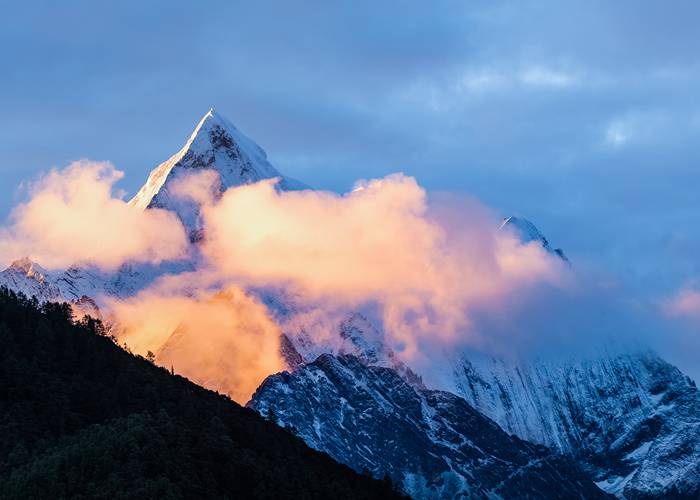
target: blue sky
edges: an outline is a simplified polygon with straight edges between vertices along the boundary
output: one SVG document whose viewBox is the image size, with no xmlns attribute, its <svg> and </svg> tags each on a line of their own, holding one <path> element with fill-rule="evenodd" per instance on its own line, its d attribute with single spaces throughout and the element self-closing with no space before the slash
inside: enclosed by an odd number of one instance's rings
<svg viewBox="0 0 700 500">
<path fill-rule="evenodd" d="M 662 296 L 700 277 L 700 204 L 698 171 L 700 156 L 700 37 L 697 33 L 698 2 L 611 1 L 469 2 L 306 2 L 294 5 L 290 2 L 115 2 L 111 5 L 71 1 L 5 3 L 0 21 L 0 55 L 4 65 L 0 86 L 0 170 L 3 179 L 0 208 L 5 215 L 21 197 L 16 186 L 48 169 L 81 158 L 110 161 L 127 174 L 119 186 L 132 195 L 151 169 L 179 148 L 202 115 L 213 106 L 264 147 L 279 170 L 314 186 L 344 192 L 357 178 L 380 177 L 399 170 L 416 177 L 427 189 L 470 193 L 505 214 L 516 213 L 528 217 L 576 262 L 603 267 L 634 289 Z"/>
</svg>

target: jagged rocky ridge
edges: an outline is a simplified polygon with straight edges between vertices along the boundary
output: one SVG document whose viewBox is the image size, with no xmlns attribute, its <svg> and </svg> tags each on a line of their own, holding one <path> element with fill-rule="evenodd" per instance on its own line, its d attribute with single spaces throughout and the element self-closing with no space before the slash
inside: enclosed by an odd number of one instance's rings
<svg viewBox="0 0 700 500">
<path fill-rule="evenodd" d="M 626 498 L 665 497 L 696 498 L 700 493 L 700 397 L 693 381 L 651 351 L 614 352 L 602 350 L 594 356 L 563 359 L 556 362 L 491 358 L 468 353 L 455 357 L 451 354 L 441 361 L 451 362 L 454 380 L 448 387 L 507 431 L 532 442 L 542 444 L 576 459 L 604 491 Z M 334 338 L 328 339 L 326 345 L 316 343 L 303 331 L 289 332 L 283 343 L 289 367 L 295 368 L 311 362 L 322 352 L 358 355 L 364 363 L 392 368 L 419 389 L 425 389 L 419 376 L 395 363 L 397 357 L 381 341 L 382 335 L 365 316 L 354 314 L 339 326 Z M 268 305 L 275 311 L 285 309 L 271 301 Z M 534 228 L 529 234 L 541 234 L 529 221 L 526 226 Z M 564 252 L 551 252 L 562 259 Z"/>
<path fill-rule="evenodd" d="M 697 498 L 700 481 L 698 470 L 698 390 L 676 369 L 654 355 L 603 356 L 587 361 L 570 359 L 557 364 L 492 360 L 485 363 L 472 357 L 453 359 L 454 383 L 449 388 L 506 430 L 526 439 L 574 455 L 605 490 L 628 498 L 677 494 Z M 279 177 L 278 189 L 297 189 L 304 185 L 281 175 L 269 163 L 263 150 L 212 110 L 205 115 L 182 150 L 155 169 L 131 203 L 138 208 L 159 207 L 176 212 L 187 227 L 194 245 L 202 236 L 197 207 L 169 195 L 173 181 L 190 172 L 216 171 L 221 180 L 218 190 L 267 178 Z M 82 264 L 63 271 L 47 271 L 25 258 L 0 273 L 0 284 L 35 297 L 41 302 L 65 300 L 96 316 L 102 296 L 129 297 L 165 273 L 187 270 L 193 263 L 167 263 L 160 266 L 126 264 L 112 274 Z M 419 376 L 404 365 L 382 341 L 383 336 L 366 317 L 350 312 L 327 343 L 319 343 L 304 332 L 303 324 L 287 330 L 282 343 L 289 366 L 300 371 L 324 353 L 357 356 L 364 365 L 378 365 L 395 371 L 419 393 L 425 389 Z M 539 241 L 548 252 L 567 261 L 562 249 L 555 249 L 532 223 L 523 218 L 509 217 L 502 226 L 517 233 L 523 242 Z M 295 314 L 293 299 L 279 291 L 258 291 L 261 298 L 281 321 Z"/>
<path fill-rule="evenodd" d="M 568 459 L 551 453 L 547 448 L 534 445 L 506 433 L 497 425 L 474 409 L 463 399 L 448 392 L 418 389 L 409 384 L 393 369 L 367 365 L 355 356 L 322 354 L 313 362 L 300 367 L 292 373 L 286 372 L 268 377 L 256 392 L 248 405 L 282 426 L 290 427 L 312 447 L 325 451 L 339 461 L 378 477 L 387 474 L 414 498 L 572 498 L 602 498 L 606 495 Z"/>
</svg>

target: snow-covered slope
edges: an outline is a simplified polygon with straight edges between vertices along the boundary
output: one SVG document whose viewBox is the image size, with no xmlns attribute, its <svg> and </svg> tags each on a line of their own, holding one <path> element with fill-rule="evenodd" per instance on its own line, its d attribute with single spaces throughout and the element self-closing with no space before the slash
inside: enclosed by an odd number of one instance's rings
<svg viewBox="0 0 700 500">
<path fill-rule="evenodd" d="M 602 488 L 611 493 L 629 498 L 679 496 L 700 497 L 700 394 L 692 380 L 651 351 L 635 351 L 601 347 L 596 354 L 552 360 L 504 360 L 468 352 L 448 356 L 452 367 L 454 391 L 478 410 L 495 421 L 505 430 L 531 442 L 542 444 L 575 457 L 592 473 Z M 501 227 L 514 230 L 524 243 L 539 241 L 551 254 L 567 259 L 560 249 L 553 250 L 547 239 L 530 221 L 509 216 Z"/>
<path fill-rule="evenodd" d="M 281 342 L 282 354 L 288 368 L 292 370 L 305 363 L 310 363 L 323 354 L 344 355 L 353 355 L 364 363 L 393 369 L 410 384 L 418 388 L 425 388 L 421 377 L 408 367 L 384 341 L 384 334 L 364 313 L 357 311 L 347 311 L 343 314 L 339 314 L 337 322 L 324 323 L 320 332 L 318 325 L 312 324 L 317 317 L 315 310 L 304 305 L 301 297 L 282 290 L 258 290 L 251 291 L 267 306 L 274 319 L 281 327 L 283 332 Z"/>
<path fill-rule="evenodd" d="M 253 183 L 263 179 L 280 178 L 278 188 L 284 190 L 306 189 L 305 185 L 293 179 L 281 175 L 269 162 L 263 149 L 243 134 L 229 121 L 211 109 L 201 120 L 182 149 L 154 169 L 150 174 L 146 182 L 129 203 L 141 209 L 156 207 L 166 209 L 176 212 L 190 233 L 191 238 L 195 240 L 200 236 L 201 224 L 197 205 L 194 201 L 175 196 L 172 191 L 172 186 L 183 176 L 194 172 L 211 171 L 216 172 L 220 179 L 220 186 L 215 187 L 214 197 L 230 187 Z"/>
<path fill-rule="evenodd" d="M 0 273 L 0 285 L 17 292 L 21 292 L 30 297 L 35 296 L 40 303 L 51 301 L 77 302 L 84 296 L 96 301 L 103 296 L 124 298 L 134 294 L 148 285 L 160 276 L 166 273 L 180 272 L 192 269 L 192 263 L 186 262 L 164 263 L 157 266 L 148 264 L 123 264 L 116 272 L 105 272 L 91 266 L 72 266 L 66 270 L 47 271 L 38 264 L 27 259 L 21 259 L 13 263 Z"/>
<path fill-rule="evenodd" d="M 650 351 L 601 350 L 595 355 L 546 361 L 527 359 L 499 359 L 467 352 L 460 355 L 448 354 L 444 360 L 435 360 L 439 365 L 447 360 L 453 374 L 449 387 L 482 413 L 495 421 L 505 430 L 527 440 L 548 446 L 578 459 L 606 491 L 626 497 L 684 495 L 694 498 L 700 493 L 700 399 L 695 384 L 674 367 Z M 297 329 L 287 329 L 283 345 L 290 368 L 302 367 L 324 352 L 357 356 L 365 363 L 394 369 L 417 390 L 425 389 L 421 379 L 408 369 L 401 370 L 401 364 L 383 342 L 381 332 L 362 314 L 353 314 L 320 340 L 306 333 L 302 325 L 286 322 Z M 552 249 L 547 240 L 532 223 L 517 218 L 524 243 L 540 241 L 546 249 Z M 290 297 L 267 300 L 269 307 L 280 315 L 280 321 L 299 312 Z M 551 252 L 559 259 L 564 252 Z"/>
<path fill-rule="evenodd" d="M 520 362 L 462 356 L 454 364 L 457 392 L 479 411 L 493 419 L 507 431 L 533 442 L 543 444 L 574 456 L 583 462 L 606 491 L 632 498 L 647 495 L 664 496 L 681 493 L 692 496 L 700 494 L 700 394 L 692 381 L 653 352 L 646 351 L 631 353 L 602 353 L 595 358 Z"/>
<path fill-rule="evenodd" d="M 355 356 L 323 354 L 313 362 L 300 367 L 292 373 L 285 372 L 266 378 L 248 405 L 281 425 L 289 427 L 314 448 L 328 452 L 331 456 L 361 472 L 365 470 L 378 478 L 387 474 L 414 498 L 600 498 L 606 496 L 569 460 L 507 434 L 493 422 L 476 411 L 462 399 L 447 392 L 416 389 L 390 368 L 368 366 Z"/>
<path fill-rule="evenodd" d="M 26 258 L 15 261 L 7 268 L 0 273 L 0 286 L 4 286 L 11 290 L 22 293 L 29 297 L 36 297 L 39 302 L 56 301 L 63 299 L 61 291 L 56 283 L 56 277 L 51 273 L 44 269 L 38 264 Z"/>
</svg>

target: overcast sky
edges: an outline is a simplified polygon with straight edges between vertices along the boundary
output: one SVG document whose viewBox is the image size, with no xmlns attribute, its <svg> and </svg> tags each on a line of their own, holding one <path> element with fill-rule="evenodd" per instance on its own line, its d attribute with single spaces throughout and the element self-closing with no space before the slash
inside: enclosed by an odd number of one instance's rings
<svg viewBox="0 0 700 500">
<path fill-rule="evenodd" d="M 471 193 L 505 215 L 515 213 L 528 217 L 575 262 L 598 265 L 636 289 L 663 294 L 700 278 L 700 47 L 698 2 L 590 1 L 484 2 L 341 2 L 185 2 L 20 2 L 4 3 L 0 20 L 0 165 L 3 215 L 20 199 L 18 184 L 53 166 L 63 166 L 75 159 L 109 160 L 127 174 L 119 186 L 132 195 L 153 167 L 179 149 L 201 116 L 212 106 L 260 144 L 280 171 L 320 188 L 345 191 L 359 178 L 380 177 L 399 170 L 414 176 L 428 189 Z"/>
</svg>

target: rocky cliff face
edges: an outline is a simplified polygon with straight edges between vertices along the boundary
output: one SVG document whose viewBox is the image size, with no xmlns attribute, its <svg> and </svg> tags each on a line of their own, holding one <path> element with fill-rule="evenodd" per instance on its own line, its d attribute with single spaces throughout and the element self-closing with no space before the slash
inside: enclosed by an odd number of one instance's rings
<svg viewBox="0 0 700 500">
<path fill-rule="evenodd" d="M 600 352 L 587 358 L 570 357 L 547 361 L 491 358 L 468 353 L 456 356 L 450 354 L 433 362 L 450 364 L 453 375 L 449 390 L 464 399 L 479 412 L 492 419 L 508 433 L 537 444 L 544 445 L 577 461 L 603 490 L 625 498 L 681 496 L 695 498 L 699 493 L 700 400 L 695 384 L 678 370 L 651 351 L 620 350 Z M 392 351 L 381 342 L 382 334 L 365 315 L 357 313 L 350 315 L 320 342 L 305 334 L 303 327 L 283 338 L 284 353 L 291 370 L 306 370 L 324 352 L 340 356 L 350 354 L 366 365 L 375 365 L 390 369 L 419 393 L 426 388 L 420 376 L 401 363 Z M 283 307 L 280 303 L 293 304 L 293 300 L 278 297 L 278 304 L 272 308 L 285 314 L 294 314 L 294 306 Z M 313 444 L 331 453 L 333 449 L 326 441 Z M 305 387 L 292 384 L 287 388 L 291 391 L 305 391 Z M 296 404 L 287 399 L 279 399 L 279 405 Z M 304 439 L 315 439 L 307 434 Z"/>
<path fill-rule="evenodd" d="M 601 498 L 605 496 L 570 460 L 553 454 L 545 447 L 534 445 L 507 434 L 496 424 L 473 409 L 464 399 L 447 392 L 418 389 L 409 384 L 393 369 L 367 365 L 355 356 L 326 354 L 290 373 L 286 372 L 269 377 L 254 394 L 249 406 L 281 425 L 289 427 L 314 448 L 328 452 L 332 457 L 356 469 L 381 477 L 387 474 L 414 498 L 516 498 Z"/>
<path fill-rule="evenodd" d="M 651 351 L 630 353 L 602 353 L 595 358 L 552 362 L 510 362 L 494 359 L 476 361 L 463 356 L 455 365 L 456 392 L 478 410 L 491 418 L 507 431 L 533 442 L 543 444 L 575 457 L 582 462 L 606 491 L 629 498 L 685 494 L 693 498 L 700 494 L 700 395 L 693 381 Z"/>
</svg>

